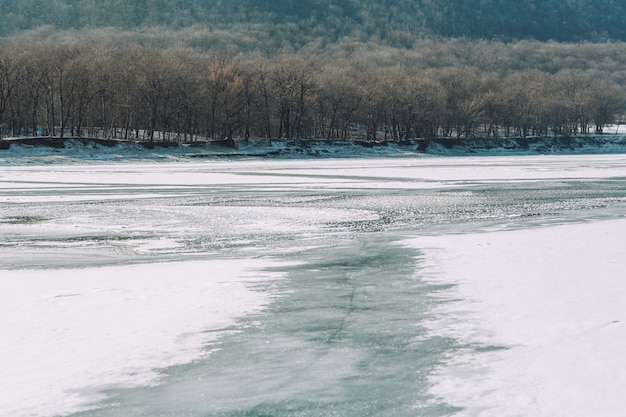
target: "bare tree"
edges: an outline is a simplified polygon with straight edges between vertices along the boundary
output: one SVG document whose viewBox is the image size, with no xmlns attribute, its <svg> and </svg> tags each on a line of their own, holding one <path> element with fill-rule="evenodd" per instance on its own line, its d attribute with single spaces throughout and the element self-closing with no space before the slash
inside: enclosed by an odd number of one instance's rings
<svg viewBox="0 0 626 417">
<path fill-rule="evenodd" d="M 358 94 L 362 98 L 358 113 L 358 118 L 361 124 L 365 127 L 366 139 L 370 141 L 376 141 L 378 138 L 378 131 L 385 118 L 384 96 L 386 93 L 383 85 L 380 80 L 384 70 L 372 68 L 364 68 L 362 73 L 358 81 L 359 90 Z"/>
<path fill-rule="evenodd" d="M 445 91 L 442 86 L 438 81 L 436 72 L 431 70 L 420 71 L 409 78 L 409 84 L 407 90 L 407 94 L 409 95 L 411 110 L 413 114 L 413 130 L 416 137 L 432 137 L 437 136 L 441 125 L 441 116 L 444 112 L 445 104 Z"/>
<path fill-rule="evenodd" d="M 597 79 L 592 82 L 589 91 L 589 97 L 591 116 L 595 126 L 595 133 L 602 134 L 606 125 L 615 122 L 620 112 L 626 108 L 626 104 L 622 90 L 617 84 L 605 79 Z"/>
<path fill-rule="evenodd" d="M 551 93 L 549 85 L 549 78 L 547 74 L 536 71 L 526 71 L 509 74 L 501 83 L 502 86 L 499 93 L 499 98 L 496 102 L 500 108 L 499 113 L 501 117 L 500 121 L 504 126 L 506 136 L 514 135 L 525 137 L 531 134 L 536 134 L 546 132 L 549 118 L 545 113 L 549 107 L 546 100 Z"/>
<path fill-rule="evenodd" d="M 181 134 L 184 141 L 193 140 L 198 131 L 198 124 L 201 117 L 202 81 L 201 73 L 198 69 L 203 67 L 204 63 L 201 56 L 194 51 L 188 48 L 176 48 L 167 52 L 167 61 L 173 68 L 172 93 L 172 104 L 170 108 L 170 112 L 171 126 L 180 138 Z"/>
<path fill-rule="evenodd" d="M 474 136 L 476 127 L 479 122 L 482 115 L 482 100 L 481 96 L 484 92 L 483 87 L 484 87 L 483 80 L 477 72 L 460 69 L 445 69 L 440 71 L 438 79 L 444 90 L 446 95 L 444 112 L 442 121 L 443 121 L 445 136 L 454 132 L 458 138 L 462 136 L 470 137 Z"/>
<path fill-rule="evenodd" d="M 24 103 L 24 107 L 30 118 L 30 127 L 32 136 L 37 136 L 40 125 L 40 121 L 43 125 L 44 121 L 39 119 L 42 112 L 42 105 L 46 93 L 47 82 L 49 69 L 46 64 L 46 53 L 45 48 L 39 46 L 24 53 L 21 57 L 21 63 L 24 73 L 24 77 L 22 81 L 22 91 L 26 92 L 21 98 Z"/>
<path fill-rule="evenodd" d="M 303 122 L 307 118 L 307 113 L 310 109 L 310 99 L 317 85 L 316 77 L 317 71 L 312 62 L 301 55 L 284 55 L 275 59 L 271 74 L 273 90 L 276 96 L 280 123 L 278 137 L 283 136 L 287 138 L 301 138 Z"/>
<path fill-rule="evenodd" d="M 248 102 L 246 95 L 246 89 L 248 85 L 245 81 L 241 70 L 237 64 L 233 62 L 222 62 L 212 62 L 207 76 L 211 116 L 210 115 L 211 137 L 215 138 L 216 132 L 219 132 L 219 137 L 233 143 L 235 131 L 244 125 L 245 117 L 245 109 Z"/>
<path fill-rule="evenodd" d="M 5 115 L 8 109 L 11 107 L 11 103 L 18 100 L 17 93 L 19 82 L 19 65 L 18 60 L 14 57 L 18 54 L 16 52 L 10 49 L 0 49 L 0 139 L 3 136 L 5 128 Z"/>
<path fill-rule="evenodd" d="M 164 122 L 165 111 L 171 98 L 170 94 L 173 77 L 167 65 L 162 58 L 162 52 L 153 48 L 147 48 L 142 50 L 139 57 L 137 78 L 137 88 L 144 104 L 142 113 L 145 119 L 145 127 L 147 131 L 147 136 L 150 142 L 154 141 L 159 121 Z"/>
<path fill-rule="evenodd" d="M 345 140 L 349 138 L 349 128 L 360 105 L 362 98 L 358 86 L 358 82 L 356 76 L 353 72 L 342 67 L 326 67 L 322 73 L 318 95 L 318 108 L 320 132 L 326 139 L 339 138 Z M 325 128 L 326 134 L 322 134 Z"/>
</svg>

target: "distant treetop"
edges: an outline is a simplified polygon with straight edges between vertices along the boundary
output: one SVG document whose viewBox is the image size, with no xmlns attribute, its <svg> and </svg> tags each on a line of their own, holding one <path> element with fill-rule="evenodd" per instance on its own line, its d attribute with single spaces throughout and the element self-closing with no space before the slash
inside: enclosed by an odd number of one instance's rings
<svg viewBox="0 0 626 417">
<path fill-rule="evenodd" d="M 463 37 L 471 39 L 492 39 L 504 41 L 528 39 L 572 42 L 585 41 L 626 41 L 626 2 L 613 0 L 449 0 L 445 1 L 425 0 L 243 0 L 237 1 L 211 0 L 0 0 L 0 35 L 8 36 L 46 26 L 58 29 L 92 29 L 109 27 L 130 31 L 161 27 L 173 30 L 194 27 L 199 29 L 228 31 L 232 36 L 261 38 L 269 47 L 284 46 L 298 48 L 311 42 L 332 43 L 352 38 L 361 42 L 372 41 L 400 47 L 411 47 L 417 39 L 428 37 Z"/>
</svg>

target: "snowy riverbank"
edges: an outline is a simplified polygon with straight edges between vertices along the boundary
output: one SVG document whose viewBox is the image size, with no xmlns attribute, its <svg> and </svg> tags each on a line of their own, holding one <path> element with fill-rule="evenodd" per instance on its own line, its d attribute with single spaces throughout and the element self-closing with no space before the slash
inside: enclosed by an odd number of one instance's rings
<svg viewBox="0 0 626 417">
<path fill-rule="evenodd" d="M 87 160 L 108 162 L 129 160 L 162 161 L 233 158 L 259 158 L 276 159 L 333 158 L 400 157 L 427 155 L 454 156 L 481 155 L 506 155 L 626 153 L 626 136 L 621 128 L 619 134 L 560 137 L 496 138 L 453 139 L 447 138 L 417 139 L 399 142 L 385 141 L 369 142 L 365 141 L 313 140 L 277 140 L 255 139 L 228 144 L 224 142 L 142 142 L 111 140 L 41 138 L 17 139 L 0 141 L 0 165 L 10 165 L 24 163 L 68 163 Z"/>
</svg>

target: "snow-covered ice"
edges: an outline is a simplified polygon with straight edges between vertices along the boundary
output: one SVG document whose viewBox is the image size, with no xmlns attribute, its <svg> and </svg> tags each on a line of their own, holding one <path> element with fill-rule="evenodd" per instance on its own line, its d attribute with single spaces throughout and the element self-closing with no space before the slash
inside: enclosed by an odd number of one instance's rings
<svg viewBox="0 0 626 417">
<path fill-rule="evenodd" d="M 583 417 L 592 416 L 615 417 L 623 415 L 626 395 L 626 379 L 624 353 L 626 349 L 626 285 L 624 247 L 626 240 L 626 220 L 609 220 L 582 224 L 562 225 L 536 229 L 419 238 L 409 243 L 426 250 L 427 270 L 434 281 L 457 284 L 442 296 L 450 300 L 437 308 L 441 320 L 432 323 L 431 332 L 456 336 L 467 344 L 454 353 L 433 377 L 433 392 L 455 406 L 466 407 L 458 416 L 506 417 L 519 416 L 548 417 Z"/>
<path fill-rule="evenodd" d="M 272 278 L 258 271 L 269 263 L 261 261 L 234 261 L 220 260 L 124 265 L 97 268 L 26 270 L 3 270 L 0 274 L 0 327 L 3 341 L 0 345 L 0 416 L 50 416 L 77 411 L 102 398 L 101 391 L 111 385 L 133 386 L 158 383 L 159 379 L 158 369 L 199 359 L 206 353 L 204 346 L 234 324 L 236 318 L 259 309 L 268 302 L 268 295 L 248 288 L 257 280 Z"/>
<path fill-rule="evenodd" d="M 110 389 L 171 385 L 164 367 L 215 360 L 213 383 L 188 385 L 221 390 L 225 416 L 267 405 L 274 416 L 290 415 L 281 401 L 298 401 L 312 416 L 326 405 L 346 416 L 364 415 L 388 405 L 407 416 L 416 411 L 403 409 L 408 397 L 425 416 L 620 416 L 623 412 L 624 363 L 626 311 L 621 303 L 626 293 L 624 239 L 626 228 L 626 155 L 610 155 L 272 160 L 247 160 L 159 163 L 87 163 L 83 160 L 30 165 L 12 160 L 0 175 L 0 417 L 52 417 L 99 405 Z M 217 406 L 197 400 L 190 415 L 211 415 Z M 402 337 L 380 350 L 373 341 L 390 331 Z M 228 371 L 234 358 L 239 372 L 255 374 L 241 381 Z M 260 326 L 243 328 L 239 322 L 257 314 Z M 281 293 L 268 290 L 267 282 L 282 282 Z M 421 299 L 415 307 L 405 294 Z M 388 373 L 406 369 L 400 379 Z M 429 386 L 420 385 L 425 374 Z M 271 351 L 259 351 L 267 343 Z"/>
</svg>

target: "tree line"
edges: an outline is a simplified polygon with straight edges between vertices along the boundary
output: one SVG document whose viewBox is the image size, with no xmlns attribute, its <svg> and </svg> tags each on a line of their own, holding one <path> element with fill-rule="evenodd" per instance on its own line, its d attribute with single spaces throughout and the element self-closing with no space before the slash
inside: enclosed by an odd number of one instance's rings
<svg viewBox="0 0 626 417">
<path fill-rule="evenodd" d="M 413 65 L 382 65 L 359 57 L 330 59 L 314 54 L 287 52 L 270 56 L 251 54 L 232 56 L 220 49 L 204 51 L 182 47 L 156 48 L 134 44 L 116 47 L 106 43 L 62 44 L 41 42 L 27 48 L 8 43 L 0 47 L 0 132 L 5 136 L 77 136 L 148 140 L 227 140 L 259 138 L 403 140 L 421 137 L 487 137 L 600 133 L 625 110 L 623 85 L 603 72 L 565 69 L 553 72 L 534 69 L 487 71 L 472 67 L 421 67 Z"/>
</svg>

